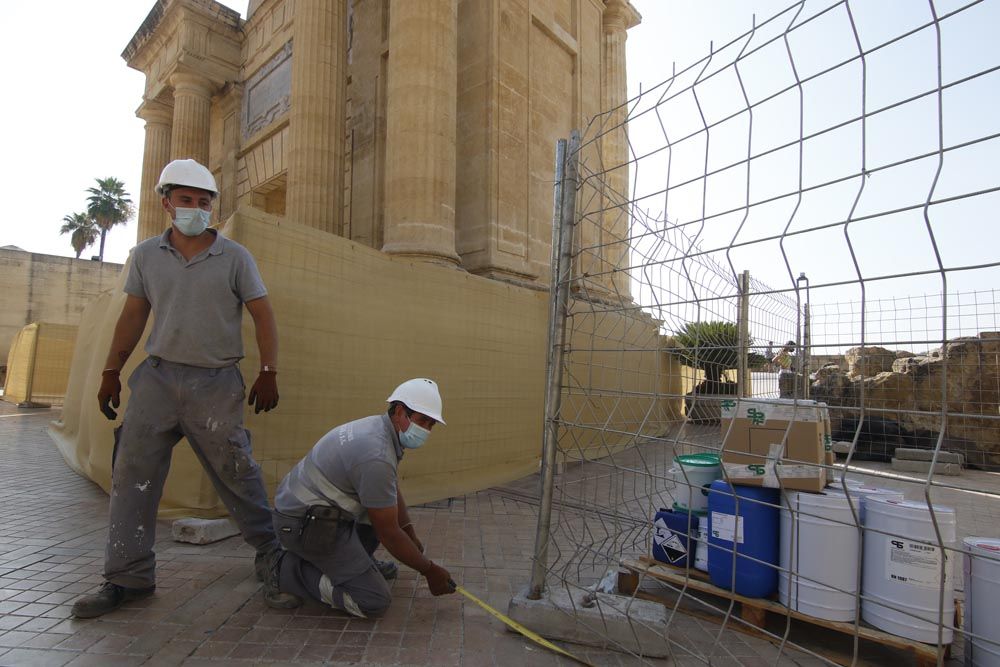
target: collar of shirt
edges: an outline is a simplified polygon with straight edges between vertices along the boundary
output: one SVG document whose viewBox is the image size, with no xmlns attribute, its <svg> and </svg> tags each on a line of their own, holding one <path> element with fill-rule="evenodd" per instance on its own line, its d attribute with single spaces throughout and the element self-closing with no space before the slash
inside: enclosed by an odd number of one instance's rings
<svg viewBox="0 0 1000 667">
<path fill-rule="evenodd" d="M 223 248 L 224 238 L 217 230 L 211 229 L 205 230 L 214 236 L 213 242 L 206 251 L 203 251 L 191 259 L 191 262 L 205 254 L 212 255 L 219 255 L 223 254 Z M 172 225 L 163 232 L 160 238 L 159 247 L 168 251 L 179 254 L 177 250 L 172 245 L 169 240 L 173 229 Z"/>
<path fill-rule="evenodd" d="M 398 435 L 387 413 L 383 413 L 381 416 L 383 424 L 389 435 L 397 456 L 397 460 L 401 460 L 403 456 L 404 450 L 400 443 Z"/>
</svg>

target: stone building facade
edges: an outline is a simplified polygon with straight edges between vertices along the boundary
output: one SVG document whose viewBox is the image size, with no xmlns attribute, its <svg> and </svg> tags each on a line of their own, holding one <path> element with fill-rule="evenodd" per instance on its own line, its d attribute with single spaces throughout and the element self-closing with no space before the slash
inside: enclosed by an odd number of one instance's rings
<svg viewBox="0 0 1000 667">
<path fill-rule="evenodd" d="M 247 20 L 213 0 L 159 0 L 122 54 L 127 63 L 147 76 L 139 114 L 146 122 L 138 240 L 160 233 L 167 222 L 152 190 L 161 167 L 172 158 L 192 157 L 209 165 L 221 187 L 215 214 L 222 223 L 242 204 L 391 253 L 459 267 L 472 273 L 544 289 L 549 281 L 554 143 L 604 110 L 621 108 L 626 99 L 625 37 L 641 18 L 626 0 L 251 0 Z M 627 156 L 623 130 L 602 136 L 600 150 L 607 164 L 625 164 Z M 607 175 L 613 190 L 627 192 L 627 168 Z"/>
</svg>

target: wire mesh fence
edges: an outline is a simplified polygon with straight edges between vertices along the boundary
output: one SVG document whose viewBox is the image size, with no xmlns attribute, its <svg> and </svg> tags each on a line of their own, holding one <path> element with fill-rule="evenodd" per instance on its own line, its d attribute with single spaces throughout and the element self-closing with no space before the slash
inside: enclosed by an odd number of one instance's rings
<svg viewBox="0 0 1000 667">
<path fill-rule="evenodd" d="M 680 664 L 886 664 L 908 657 L 922 664 L 1000 664 L 1000 346 L 996 292 L 1000 261 L 993 238 L 1000 185 L 1000 118 L 989 110 L 1000 84 L 1000 51 L 993 33 L 1000 20 L 999 2 L 885 4 L 844 2 L 795 4 L 598 119 L 564 153 L 557 202 L 553 312 L 541 502 L 530 596 L 560 595 L 560 613 L 590 636 L 646 664 L 667 656 Z M 627 163 L 614 162 L 608 139 L 622 136 L 627 125 Z"/>
</svg>

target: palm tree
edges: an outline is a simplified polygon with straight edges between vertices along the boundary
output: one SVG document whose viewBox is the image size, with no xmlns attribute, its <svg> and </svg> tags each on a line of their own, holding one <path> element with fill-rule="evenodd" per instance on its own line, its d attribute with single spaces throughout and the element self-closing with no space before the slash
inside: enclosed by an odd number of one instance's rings
<svg viewBox="0 0 1000 667">
<path fill-rule="evenodd" d="M 76 258 L 80 258 L 82 253 L 85 248 L 93 244 L 99 236 L 99 232 L 92 218 L 86 213 L 74 213 L 64 216 L 63 221 L 65 223 L 60 230 L 60 234 L 71 234 L 71 244 L 76 253 Z"/>
<path fill-rule="evenodd" d="M 132 216 L 134 211 L 133 203 L 124 189 L 124 183 L 116 178 L 110 177 L 103 179 L 96 179 L 97 187 L 88 188 L 89 196 L 87 213 L 93 220 L 100 232 L 100 245 L 99 258 L 103 262 L 106 235 L 113 226 L 127 222 Z"/>
</svg>

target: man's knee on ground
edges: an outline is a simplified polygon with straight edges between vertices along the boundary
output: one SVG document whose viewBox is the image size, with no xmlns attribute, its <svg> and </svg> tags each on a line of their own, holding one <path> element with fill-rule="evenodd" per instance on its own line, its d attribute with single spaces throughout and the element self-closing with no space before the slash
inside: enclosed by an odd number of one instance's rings
<svg viewBox="0 0 1000 667">
<path fill-rule="evenodd" d="M 368 618 L 378 618 L 384 615 L 390 607 L 392 600 L 391 594 L 388 591 L 376 593 L 372 592 L 364 596 L 364 599 L 357 599 L 356 601 L 363 614 Z"/>
</svg>

